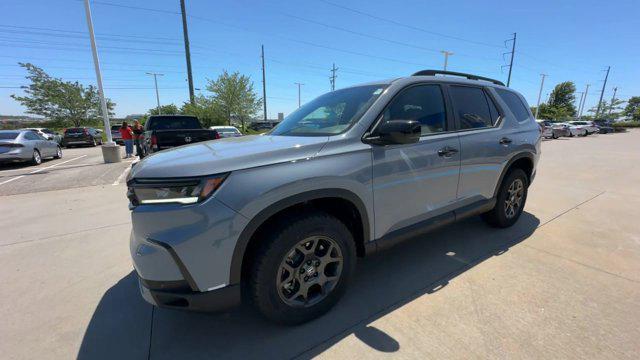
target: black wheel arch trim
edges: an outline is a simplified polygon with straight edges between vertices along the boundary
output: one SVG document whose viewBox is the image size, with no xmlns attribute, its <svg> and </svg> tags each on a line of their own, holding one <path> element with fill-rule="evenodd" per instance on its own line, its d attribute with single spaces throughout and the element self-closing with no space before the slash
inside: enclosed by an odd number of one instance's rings
<svg viewBox="0 0 640 360">
<path fill-rule="evenodd" d="M 274 203 L 262 210 L 255 216 L 251 220 L 244 229 L 239 237 L 234 250 L 231 263 L 229 284 L 236 284 L 241 281 L 243 261 L 250 240 L 261 225 L 272 216 L 283 210 L 296 205 L 302 204 L 309 201 L 327 198 L 339 198 L 350 202 L 354 204 L 359 213 L 362 222 L 363 234 L 363 241 L 366 248 L 370 240 L 370 226 L 369 217 L 364 203 L 359 196 L 349 190 L 337 188 L 328 188 L 303 192 L 283 199 Z"/>
<path fill-rule="evenodd" d="M 498 181 L 496 184 L 494 191 L 493 198 L 496 198 L 501 184 L 512 165 L 517 161 L 521 159 L 525 158 L 531 161 L 532 167 L 535 166 L 534 155 L 533 153 L 527 151 L 525 152 L 521 152 L 517 154 L 510 158 L 510 159 L 504 167 L 502 171 Z M 531 180 L 529 178 L 529 183 Z"/>
</svg>

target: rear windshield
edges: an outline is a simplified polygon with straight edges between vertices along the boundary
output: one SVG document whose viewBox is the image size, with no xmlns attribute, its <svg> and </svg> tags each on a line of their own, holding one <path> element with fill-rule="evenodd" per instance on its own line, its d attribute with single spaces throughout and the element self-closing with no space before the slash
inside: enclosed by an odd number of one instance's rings
<svg viewBox="0 0 640 360">
<path fill-rule="evenodd" d="M 238 134 L 239 132 L 239 130 L 232 128 L 223 128 L 221 129 L 216 129 L 217 131 L 221 133 L 234 134 Z"/>
<path fill-rule="evenodd" d="M 84 128 L 70 128 L 66 130 L 65 133 L 68 134 L 82 133 L 84 132 Z"/>
<path fill-rule="evenodd" d="M 119 131 L 119 130 L 121 127 L 121 125 L 114 125 L 112 126 L 111 127 L 111 131 Z"/>
<path fill-rule="evenodd" d="M 19 134 L 19 132 L 0 132 L 0 140 L 12 140 L 16 139 Z"/>
<path fill-rule="evenodd" d="M 190 129 L 202 129 L 198 119 L 195 117 L 183 117 L 185 116 L 175 117 L 164 116 L 162 117 L 151 117 L 147 122 L 147 130 L 167 130 Z"/>
</svg>

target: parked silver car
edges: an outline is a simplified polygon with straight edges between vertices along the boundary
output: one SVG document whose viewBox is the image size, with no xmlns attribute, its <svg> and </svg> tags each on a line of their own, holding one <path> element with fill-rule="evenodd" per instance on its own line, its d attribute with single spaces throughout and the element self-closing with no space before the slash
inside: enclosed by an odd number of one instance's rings
<svg viewBox="0 0 640 360">
<path fill-rule="evenodd" d="M 30 162 L 35 165 L 40 164 L 44 158 L 62 158 L 62 151 L 60 145 L 56 142 L 52 140 L 48 140 L 34 131 L 30 130 L 0 130 L 0 162 Z"/>
<path fill-rule="evenodd" d="M 211 130 L 216 130 L 221 138 L 234 137 L 244 136 L 243 135 L 236 127 L 232 126 L 212 126 L 208 128 Z"/>
<path fill-rule="evenodd" d="M 29 130 L 34 131 L 41 135 L 43 137 L 48 140 L 52 140 L 58 143 L 59 144 L 61 144 L 62 140 L 62 135 L 50 129 L 46 128 L 26 128 L 21 130 Z"/>
<path fill-rule="evenodd" d="M 130 250 L 143 298 L 156 306 L 200 310 L 218 310 L 238 303 L 244 295 L 268 318 L 281 323 L 296 324 L 321 316 L 339 300 L 356 270 L 356 256 L 366 256 L 437 227 L 480 213 L 489 225 L 502 228 L 515 224 L 524 209 L 528 188 L 535 177 L 541 142 L 539 129 L 523 96 L 498 81 L 466 74 L 428 70 L 403 78 L 366 84 L 329 92 L 300 107 L 266 135 L 234 137 L 177 147 L 148 156 L 133 167 L 127 180 L 132 220 Z"/>
</svg>

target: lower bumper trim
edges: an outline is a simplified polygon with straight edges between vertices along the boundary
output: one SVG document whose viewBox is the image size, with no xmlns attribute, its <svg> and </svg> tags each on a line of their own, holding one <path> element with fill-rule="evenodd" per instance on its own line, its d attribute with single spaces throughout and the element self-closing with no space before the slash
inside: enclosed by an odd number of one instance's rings
<svg viewBox="0 0 640 360">
<path fill-rule="evenodd" d="M 241 288 L 239 284 L 231 285 L 215 290 L 205 292 L 189 291 L 177 291 L 148 289 L 142 281 L 139 281 L 140 289 L 145 300 L 159 307 L 188 310 L 191 311 L 214 312 L 227 310 L 241 304 Z"/>
</svg>

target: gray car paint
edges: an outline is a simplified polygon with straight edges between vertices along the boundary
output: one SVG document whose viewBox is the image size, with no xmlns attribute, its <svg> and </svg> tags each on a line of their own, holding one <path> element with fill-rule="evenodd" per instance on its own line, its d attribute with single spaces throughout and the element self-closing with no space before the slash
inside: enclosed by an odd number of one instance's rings
<svg viewBox="0 0 640 360">
<path fill-rule="evenodd" d="M 34 150 L 38 150 L 42 158 L 47 158 L 56 156 L 59 145 L 54 141 L 45 139 L 37 133 L 31 130 L 11 130 L 1 131 L 2 132 L 19 132 L 19 135 L 13 140 L 0 140 L 0 143 L 18 143 L 23 145 L 23 147 L 17 148 L 6 148 L 0 147 L 0 161 L 30 161 L 33 156 Z M 30 140 L 25 138 L 26 133 L 32 133 L 38 136 L 39 140 Z"/>
<path fill-rule="evenodd" d="M 368 145 L 362 140 L 388 102 L 405 87 L 419 83 L 457 83 L 478 85 L 478 82 L 445 77 L 413 76 L 374 84 L 389 85 L 357 123 L 342 134 L 328 137 L 250 136 L 223 139 L 184 146 L 154 154 L 143 160 L 133 168 L 128 178 L 166 178 L 231 173 L 213 197 L 203 203 L 194 205 L 141 205 L 132 209 L 133 227 L 131 253 L 138 273 L 147 280 L 176 280 L 184 277 L 171 257 L 152 241 L 161 241 L 173 247 L 195 282 L 197 290 L 215 289 L 229 284 L 231 260 L 241 232 L 252 219 L 277 201 L 314 190 L 341 189 L 356 195 L 363 202 L 370 224 L 367 237 L 373 241 L 393 231 L 479 200 L 493 197 L 501 174 L 511 157 L 524 152 L 531 154 L 537 163 L 541 136 L 531 113 L 529 121 L 519 123 L 498 96 L 495 100 L 505 110 L 503 118 L 495 128 L 467 131 L 457 131 L 422 137 L 417 144 L 385 146 Z M 436 155 L 437 150 L 445 145 L 454 146 L 462 151 L 446 160 Z M 503 146 L 498 142 L 507 135 L 514 141 Z M 492 91 L 493 84 L 480 83 Z"/>
</svg>

